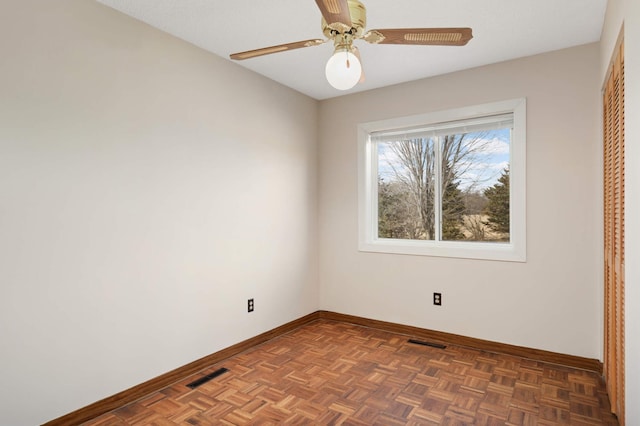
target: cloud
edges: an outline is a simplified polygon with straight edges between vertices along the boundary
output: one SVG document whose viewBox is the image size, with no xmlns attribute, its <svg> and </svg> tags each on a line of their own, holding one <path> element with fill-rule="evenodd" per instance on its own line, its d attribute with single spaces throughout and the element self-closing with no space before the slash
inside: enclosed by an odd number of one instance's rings
<svg viewBox="0 0 640 426">
<path fill-rule="evenodd" d="M 510 149 L 510 145 L 508 141 L 497 137 L 493 138 L 485 141 L 481 150 L 483 154 L 496 155 L 500 155 L 509 154 Z"/>
<path fill-rule="evenodd" d="M 509 161 L 502 161 L 500 162 L 476 162 L 466 165 L 465 173 L 459 176 L 460 189 L 465 190 L 470 189 L 480 191 L 492 186 L 497 182 L 503 171 L 503 170 L 509 166 Z"/>
</svg>

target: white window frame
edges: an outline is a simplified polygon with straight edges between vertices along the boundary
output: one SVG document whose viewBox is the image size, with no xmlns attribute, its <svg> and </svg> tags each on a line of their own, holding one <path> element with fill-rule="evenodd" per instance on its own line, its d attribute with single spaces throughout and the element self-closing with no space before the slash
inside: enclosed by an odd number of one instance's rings
<svg viewBox="0 0 640 426">
<path fill-rule="evenodd" d="M 417 115 L 358 124 L 358 185 L 359 217 L 359 250 L 366 252 L 433 256 L 521 262 L 526 262 L 526 98 L 510 100 Z M 377 156 L 373 151 L 374 143 L 371 138 L 372 133 L 495 115 L 513 113 L 513 127 L 510 146 L 510 241 L 505 243 L 464 241 L 432 241 L 377 238 L 378 219 L 377 214 L 378 204 L 377 195 L 377 164 L 373 164 Z"/>
</svg>

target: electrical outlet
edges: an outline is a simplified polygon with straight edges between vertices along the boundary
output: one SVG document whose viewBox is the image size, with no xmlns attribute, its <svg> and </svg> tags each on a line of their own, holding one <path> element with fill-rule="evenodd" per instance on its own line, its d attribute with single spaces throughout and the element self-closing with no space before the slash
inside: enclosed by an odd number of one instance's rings
<svg viewBox="0 0 640 426">
<path fill-rule="evenodd" d="M 434 292 L 433 295 L 433 304 L 439 306 L 443 305 L 442 304 L 442 297 L 441 293 L 438 293 Z"/>
<path fill-rule="evenodd" d="M 249 312 L 253 312 L 254 310 L 254 299 L 252 298 L 250 299 L 248 299 L 248 305 L 247 303 L 248 311 Z"/>
</svg>

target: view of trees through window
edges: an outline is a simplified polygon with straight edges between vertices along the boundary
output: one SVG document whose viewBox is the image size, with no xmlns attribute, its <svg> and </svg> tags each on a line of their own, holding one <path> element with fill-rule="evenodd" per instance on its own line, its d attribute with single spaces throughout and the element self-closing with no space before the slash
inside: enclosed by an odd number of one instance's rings
<svg viewBox="0 0 640 426">
<path fill-rule="evenodd" d="M 377 158 L 378 238 L 421 240 L 505 242 L 510 242 L 510 201 L 509 154 L 511 138 L 511 126 L 492 127 L 484 124 L 479 131 L 477 126 L 468 132 L 460 132 L 465 126 L 444 132 L 433 132 L 422 134 L 418 132 L 395 136 L 383 135 L 376 140 Z"/>
</svg>

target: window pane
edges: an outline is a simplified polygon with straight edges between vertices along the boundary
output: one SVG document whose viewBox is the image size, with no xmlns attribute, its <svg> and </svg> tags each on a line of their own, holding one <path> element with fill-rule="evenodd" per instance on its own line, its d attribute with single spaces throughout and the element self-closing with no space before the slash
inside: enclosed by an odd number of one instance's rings
<svg viewBox="0 0 640 426">
<path fill-rule="evenodd" d="M 442 152 L 441 179 L 442 208 L 441 215 L 441 231 L 442 241 L 461 241 L 509 242 L 509 165 L 511 134 L 510 127 L 466 133 L 454 134 L 442 136 L 440 140 Z"/>
<path fill-rule="evenodd" d="M 433 240 L 435 236 L 435 183 L 436 145 L 434 139 L 422 138 L 409 139 L 384 142 L 377 143 L 378 173 L 378 238 L 408 239 L 417 240 Z"/>
</svg>

